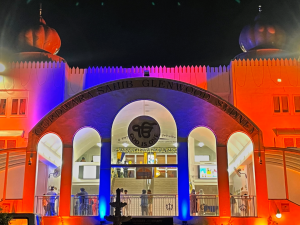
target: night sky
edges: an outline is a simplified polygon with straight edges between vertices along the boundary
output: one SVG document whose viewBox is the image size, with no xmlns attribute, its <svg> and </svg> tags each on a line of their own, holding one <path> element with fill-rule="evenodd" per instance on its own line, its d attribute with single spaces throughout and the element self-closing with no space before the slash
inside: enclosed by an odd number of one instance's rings
<svg viewBox="0 0 300 225">
<path fill-rule="evenodd" d="M 279 25 L 286 31 L 287 39 L 285 49 L 295 51 L 300 50 L 300 0 L 257 0 L 253 1 L 241 0 L 122 0 L 99 0 L 95 1 L 83 0 L 0 0 L 0 61 L 13 52 L 17 52 L 16 45 L 16 40 L 19 32 L 28 26 L 39 22 L 39 2 L 43 3 L 43 17 L 48 25 L 56 30 L 60 36 L 62 43 L 61 49 L 58 55 L 64 58 L 70 66 L 85 68 L 92 66 L 121 66 L 125 67 L 155 65 L 169 66 L 184 65 L 208 65 L 212 66 L 227 65 L 234 56 L 242 52 L 238 44 L 239 35 L 243 27 L 253 21 L 258 12 L 258 4 L 262 5 L 263 12 L 270 20 Z"/>
</svg>

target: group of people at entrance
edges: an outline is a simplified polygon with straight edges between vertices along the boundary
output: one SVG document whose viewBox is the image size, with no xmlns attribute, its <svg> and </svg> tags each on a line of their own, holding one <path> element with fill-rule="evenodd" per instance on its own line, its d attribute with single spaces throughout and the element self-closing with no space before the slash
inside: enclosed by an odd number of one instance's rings
<svg viewBox="0 0 300 225">
<path fill-rule="evenodd" d="M 204 199 L 205 198 L 197 198 L 197 195 L 201 195 L 200 196 L 204 195 L 204 193 L 203 189 L 200 189 L 198 193 L 196 193 L 195 189 L 192 189 L 190 197 L 190 202 L 191 214 L 194 216 L 200 215 L 204 215 L 206 211 L 205 209 L 206 203 Z"/>
<path fill-rule="evenodd" d="M 50 189 L 50 191 L 43 195 L 43 200 L 42 198 L 43 204 L 43 205 L 45 213 L 44 215 L 47 216 L 53 216 L 57 215 L 57 213 L 55 209 L 55 203 L 56 199 L 58 199 L 57 193 L 53 190 L 56 189 L 52 186 Z"/>
<path fill-rule="evenodd" d="M 152 190 L 148 190 L 146 195 L 146 190 L 142 190 L 141 203 L 142 216 L 149 216 L 147 215 L 152 216 L 153 214 L 153 197 L 151 191 Z"/>
<path fill-rule="evenodd" d="M 142 190 L 142 194 L 140 198 L 141 200 L 141 204 L 140 202 L 142 216 L 152 216 L 153 214 L 153 198 L 151 190 L 145 191 L 147 190 Z M 126 216 L 130 215 L 129 208 L 130 210 L 131 200 L 127 190 L 124 190 L 124 194 L 123 192 L 123 188 L 121 188 L 120 191 L 120 201 L 128 204 L 124 207 L 123 208 L 122 213 L 125 217 Z"/>
<path fill-rule="evenodd" d="M 93 195 L 89 196 L 87 192 L 86 193 L 85 188 L 80 188 L 80 192 L 78 192 L 75 196 L 74 201 L 75 199 L 74 215 L 79 215 L 84 216 L 90 215 L 88 216 L 96 215 L 94 216 L 98 215 L 98 199 L 97 195 Z"/>
</svg>

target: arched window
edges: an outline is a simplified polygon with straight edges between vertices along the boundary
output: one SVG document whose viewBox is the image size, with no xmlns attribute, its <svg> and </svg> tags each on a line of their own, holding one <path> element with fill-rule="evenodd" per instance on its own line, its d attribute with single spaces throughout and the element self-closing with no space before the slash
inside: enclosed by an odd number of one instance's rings
<svg viewBox="0 0 300 225">
<path fill-rule="evenodd" d="M 218 186 L 217 175 L 218 177 L 217 169 L 216 146 L 216 140 L 215 136 L 211 130 L 205 127 L 196 127 L 190 134 L 188 139 L 189 159 L 189 166 L 190 196 L 190 208 L 192 216 L 219 216 L 218 203 Z"/>
<path fill-rule="evenodd" d="M 256 216 L 256 197 L 254 169 L 253 150 L 253 144 L 250 138 L 245 134 L 241 132 L 238 132 L 231 135 L 228 141 L 227 147 L 228 157 L 228 168 L 229 178 L 231 211 L 231 216 L 243 217 Z"/>
<path fill-rule="evenodd" d="M 98 215 L 98 196 L 99 192 L 100 170 L 100 159 L 101 139 L 99 133 L 95 129 L 88 127 L 84 127 L 77 132 L 74 137 L 73 144 L 73 160 L 72 183 L 71 213 L 71 215 L 88 216 L 94 216 Z"/>
<path fill-rule="evenodd" d="M 62 152 L 62 141 L 56 134 L 52 133 L 48 133 L 42 137 L 38 143 L 37 150 L 38 155 L 37 160 L 36 190 L 36 205 L 35 209 L 36 213 L 47 216 L 57 216 L 58 214 L 59 199 L 61 178 Z"/>
<path fill-rule="evenodd" d="M 171 113 L 162 105 L 153 101 L 147 100 L 139 100 L 126 105 L 116 116 L 112 128 L 112 147 L 111 151 L 112 175 L 111 191 L 114 195 L 117 188 L 121 188 L 129 195 L 131 200 L 125 215 L 129 213 L 133 216 L 140 216 L 144 215 L 153 216 L 168 216 L 176 215 L 176 209 L 175 209 L 177 189 L 177 129 L 175 121 Z M 151 117 L 156 125 L 157 123 L 160 128 L 160 135 L 156 137 L 157 142 L 150 147 L 148 142 L 142 146 L 138 146 L 133 143 L 128 136 L 128 130 L 130 125 L 133 120 L 141 116 Z M 150 192 L 152 197 L 148 203 L 152 205 L 144 210 L 137 206 L 146 205 L 146 201 L 141 203 L 141 194 L 145 192 L 149 194 Z M 136 127 L 147 136 L 148 128 L 152 131 L 153 127 L 149 127 L 149 123 L 143 124 L 148 127 Z M 171 203 L 168 209 L 166 207 L 167 203 Z M 136 128 L 136 135 L 143 135 L 138 133 Z"/>
</svg>

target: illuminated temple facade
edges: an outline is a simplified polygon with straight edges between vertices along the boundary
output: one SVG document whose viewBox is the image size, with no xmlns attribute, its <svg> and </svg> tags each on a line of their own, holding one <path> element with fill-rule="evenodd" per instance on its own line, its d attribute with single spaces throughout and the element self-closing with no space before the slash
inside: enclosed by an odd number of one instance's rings
<svg viewBox="0 0 300 225">
<path fill-rule="evenodd" d="M 205 66 L 153 67 L 154 66 L 125 68 L 120 67 L 70 68 L 65 60 L 56 55 L 60 47 L 60 39 L 55 30 L 49 27 L 41 17 L 39 25 L 21 33 L 19 43 L 23 50 L 14 56 L 14 61 L 4 63 L 7 69 L 0 74 L 0 204 L 7 212 L 35 214 L 35 224 L 99 224 L 105 216 L 114 214 L 108 202 L 114 201 L 117 187 L 127 191 L 120 198 L 128 204 L 121 213 L 138 218 L 171 218 L 175 224 L 235 224 L 261 225 L 278 224 L 295 224 L 299 220 L 300 190 L 300 61 L 281 49 L 286 35 L 279 27 L 264 24 L 260 12 L 253 23 L 242 30 L 239 40 L 243 53 L 232 59 L 228 66 L 213 67 Z M 151 117 L 159 127 L 157 139 L 144 142 L 153 130 L 137 125 L 133 130 L 141 133 L 131 139 L 130 125 L 137 116 L 142 120 Z M 42 31 L 46 33 L 43 40 L 35 42 L 36 38 Z M 147 190 L 147 201 L 143 202 L 142 191 Z M 14 220 L 14 224 L 28 224 L 23 220 Z"/>
</svg>

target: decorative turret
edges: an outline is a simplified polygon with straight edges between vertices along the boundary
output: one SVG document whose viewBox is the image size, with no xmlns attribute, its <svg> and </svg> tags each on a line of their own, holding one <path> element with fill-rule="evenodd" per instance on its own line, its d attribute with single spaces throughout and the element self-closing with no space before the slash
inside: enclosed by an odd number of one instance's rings
<svg viewBox="0 0 300 225">
<path fill-rule="evenodd" d="M 42 17 L 42 9 L 40 6 L 40 14 L 39 23 L 36 24 L 24 30 L 19 34 L 18 41 L 18 47 L 21 52 L 17 55 L 19 60 L 52 61 L 65 61 L 60 56 L 56 56 L 61 46 L 61 40 L 56 30 L 48 26 L 45 21 Z"/>
<path fill-rule="evenodd" d="M 21 48 L 24 47 L 31 46 L 35 48 L 40 49 L 55 55 L 57 54 L 61 46 L 61 41 L 59 36 L 55 29 L 52 28 L 47 25 L 45 21 L 42 17 L 42 10 L 40 7 L 40 15 L 39 24 L 33 26 L 28 29 L 22 31 L 19 35 L 19 45 Z"/>
<path fill-rule="evenodd" d="M 283 57 L 288 54 L 284 51 L 282 49 L 285 43 L 285 32 L 278 26 L 268 21 L 262 13 L 262 8 L 259 4 L 259 12 L 255 19 L 253 23 L 244 27 L 240 33 L 239 42 L 241 48 L 244 53 L 242 53 L 236 56 L 235 59 L 256 58 L 272 58 Z"/>
<path fill-rule="evenodd" d="M 241 48 L 244 52 L 254 49 L 280 49 L 283 47 L 285 40 L 285 32 L 278 26 L 268 22 L 262 14 L 262 9 L 259 5 L 259 12 L 255 19 L 253 23 L 244 27 L 241 32 L 239 39 L 239 43 Z"/>
</svg>

